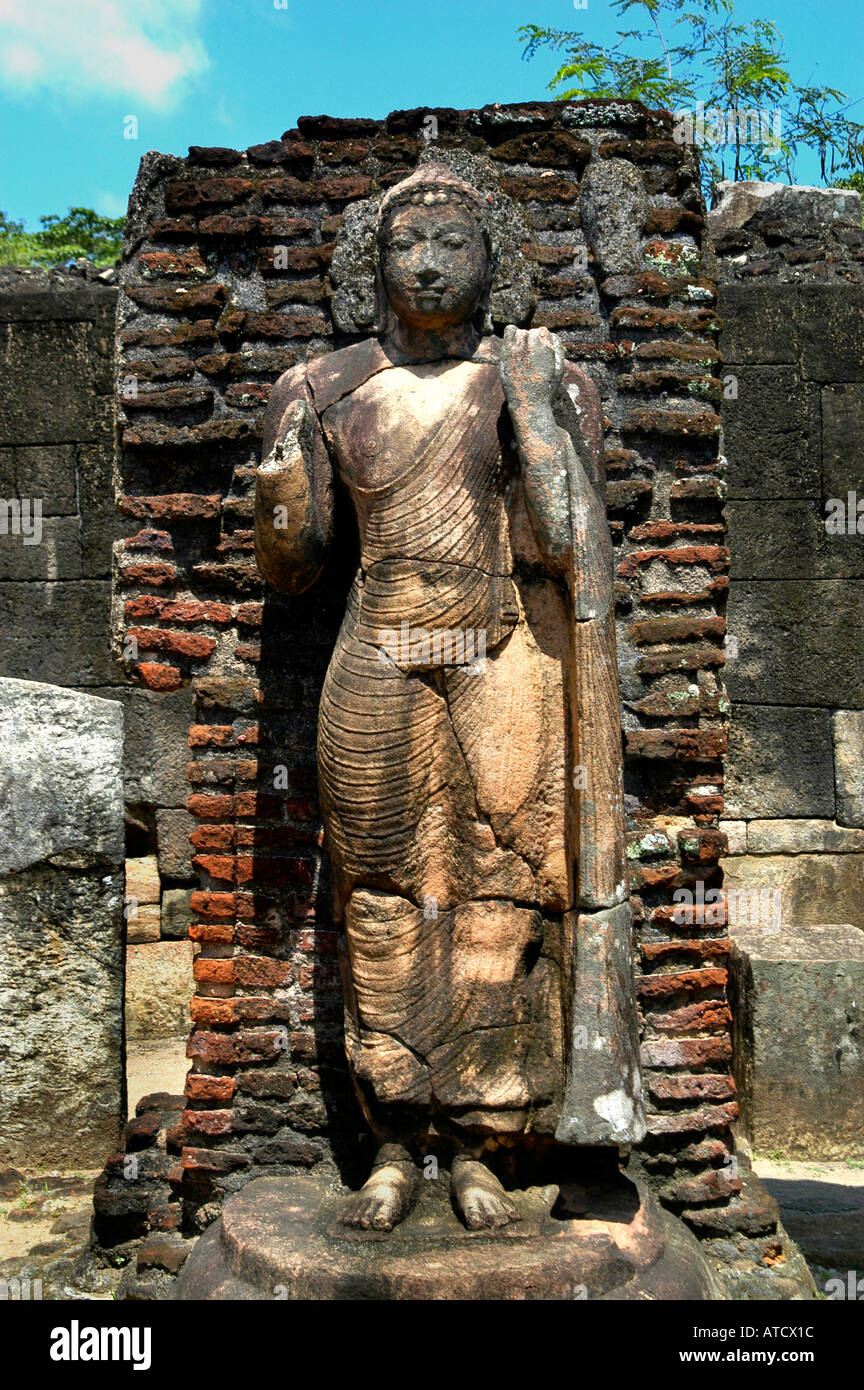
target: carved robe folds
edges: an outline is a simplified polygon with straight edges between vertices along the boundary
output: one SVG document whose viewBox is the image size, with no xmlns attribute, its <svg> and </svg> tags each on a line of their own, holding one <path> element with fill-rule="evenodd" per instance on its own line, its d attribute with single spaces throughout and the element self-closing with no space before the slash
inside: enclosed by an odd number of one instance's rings
<svg viewBox="0 0 864 1390">
<path fill-rule="evenodd" d="M 333 488 L 341 484 L 351 498 L 359 532 L 360 562 L 321 696 L 318 742 L 320 796 L 339 918 L 345 926 L 346 1047 L 357 1090 L 371 1123 L 380 1132 L 507 1134 L 534 1132 L 577 1144 L 626 1144 L 643 1135 L 624 867 L 618 700 L 611 590 L 611 552 L 604 508 L 599 401 L 588 378 L 569 366 L 556 415 L 573 440 L 591 495 L 573 508 L 573 563 L 568 579 L 548 572 L 530 526 L 499 368 L 500 339 L 489 337 L 468 361 L 402 362 L 373 338 L 291 371 L 274 388 L 265 431 L 265 455 L 281 444 L 302 400 L 308 408 L 286 447 L 296 452 L 291 472 L 259 482 L 258 555 L 265 577 L 290 592 L 311 584 L 331 544 Z M 282 534 L 268 526 L 268 510 L 284 503 L 291 519 Z"/>
</svg>

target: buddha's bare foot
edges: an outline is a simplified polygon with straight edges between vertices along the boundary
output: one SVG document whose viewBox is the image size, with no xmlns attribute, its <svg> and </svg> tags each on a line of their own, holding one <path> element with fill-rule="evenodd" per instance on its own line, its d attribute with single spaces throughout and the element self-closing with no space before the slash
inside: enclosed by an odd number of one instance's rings
<svg viewBox="0 0 864 1390">
<path fill-rule="evenodd" d="M 492 1172 L 479 1160 L 457 1156 L 453 1162 L 451 1175 L 454 1198 L 458 1210 L 469 1229 L 497 1228 L 522 1219 L 516 1207 Z"/>
<path fill-rule="evenodd" d="M 411 1208 L 417 1185 L 417 1170 L 404 1150 L 396 1150 L 406 1156 L 390 1157 L 388 1152 L 397 1147 L 388 1145 L 380 1151 L 372 1174 L 360 1190 L 347 1199 L 340 1217 L 342 1224 L 365 1230 L 389 1231 L 406 1217 Z"/>
</svg>

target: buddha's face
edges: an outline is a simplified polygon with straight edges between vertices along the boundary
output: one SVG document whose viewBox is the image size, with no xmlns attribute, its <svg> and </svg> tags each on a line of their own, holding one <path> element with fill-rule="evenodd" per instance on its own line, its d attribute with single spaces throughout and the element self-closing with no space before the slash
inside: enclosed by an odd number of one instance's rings
<svg viewBox="0 0 864 1390">
<path fill-rule="evenodd" d="M 400 321 L 416 328 L 431 330 L 445 330 L 468 320 L 475 311 L 485 286 L 487 274 L 487 251 L 482 229 L 469 210 L 457 204 L 408 205 L 397 212 L 384 233 L 381 251 L 381 271 L 388 300 Z"/>
</svg>

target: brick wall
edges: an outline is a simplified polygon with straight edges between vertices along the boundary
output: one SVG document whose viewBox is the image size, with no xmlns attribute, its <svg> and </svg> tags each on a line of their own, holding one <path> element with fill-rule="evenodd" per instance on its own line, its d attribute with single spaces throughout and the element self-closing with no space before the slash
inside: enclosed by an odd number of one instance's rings
<svg viewBox="0 0 864 1390">
<path fill-rule="evenodd" d="M 352 572 L 350 552 L 307 594 L 290 601 L 266 590 L 255 568 L 252 541 L 253 484 L 264 404 L 277 374 L 295 362 L 345 344 L 330 318 L 328 267 L 345 205 L 399 180 L 417 163 L 425 111 L 394 113 L 384 121 L 304 118 L 280 140 L 243 151 L 192 148 L 187 159 L 146 155 L 133 193 L 122 277 L 118 379 L 123 512 L 140 528 L 118 546 L 115 574 L 116 651 L 126 645 L 128 675 L 150 690 L 192 692 L 188 808 L 194 815 L 196 979 L 186 1112 L 139 1117 L 128 1144 L 142 1151 L 137 1186 L 122 1183 L 119 1158 L 107 1170 L 96 1199 L 104 1233 L 112 1216 L 126 1233 L 180 1222 L 199 1229 L 214 1217 L 222 1196 L 260 1172 L 335 1163 L 344 1176 L 359 1176 L 366 1158 L 342 1056 L 340 994 L 316 790 L 315 727 L 318 696 Z M 617 553 L 620 661 L 631 872 L 650 1128 L 639 1159 L 666 1200 L 704 1235 L 774 1229 L 771 1215 L 736 1195 L 742 1183 L 729 1162 L 735 1101 L 731 1079 L 725 932 L 696 909 L 691 926 L 673 920 L 673 890 L 718 885 L 725 741 L 722 676 L 728 567 L 717 443 L 720 388 L 714 289 L 698 265 L 704 213 L 693 152 L 672 142 L 670 117 L 631 103 L 541 104 L 436 113 L 439 143 L 489 155 L 533 232 L 540 296 L 533 324 L 552 326 L 599 386 L 606 418 L 609 517 Z M 579 214 L 579 182 L 587 166 L 611 157 L 627 160 L 640 172 L 647 196 L 643 271 L 607 277 L 586 250 Z"/>
</svg>

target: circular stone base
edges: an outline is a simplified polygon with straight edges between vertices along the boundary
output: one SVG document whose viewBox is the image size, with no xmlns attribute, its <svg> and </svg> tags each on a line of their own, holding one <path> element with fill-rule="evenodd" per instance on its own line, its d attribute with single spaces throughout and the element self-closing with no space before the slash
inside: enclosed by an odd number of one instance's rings
<svg viewBox="0 0 864 1390">
<path fill-rule="evenodd" d="M 391 1233 L 354 1231 L 339 1224 L 339 1213 L 346 1197 L 312 1174 L 295 1177 L 264 1177 L 254 1180 L 228 1201 L 220 1219 L 200 1239 L 177 1280 L 174 1297 L 183 1300 L 573 1300 L 714 1300 L 724 1296 L 694 1237 L 642 1189 L 623 1178 L 616 1184 L 534 1188 L 510 1193 L 523 1219 L 495 1232 L 468 1232 L 451 1209 L 447 1178 L 423 1182 L 412 1214 Z"/>
</svg>

